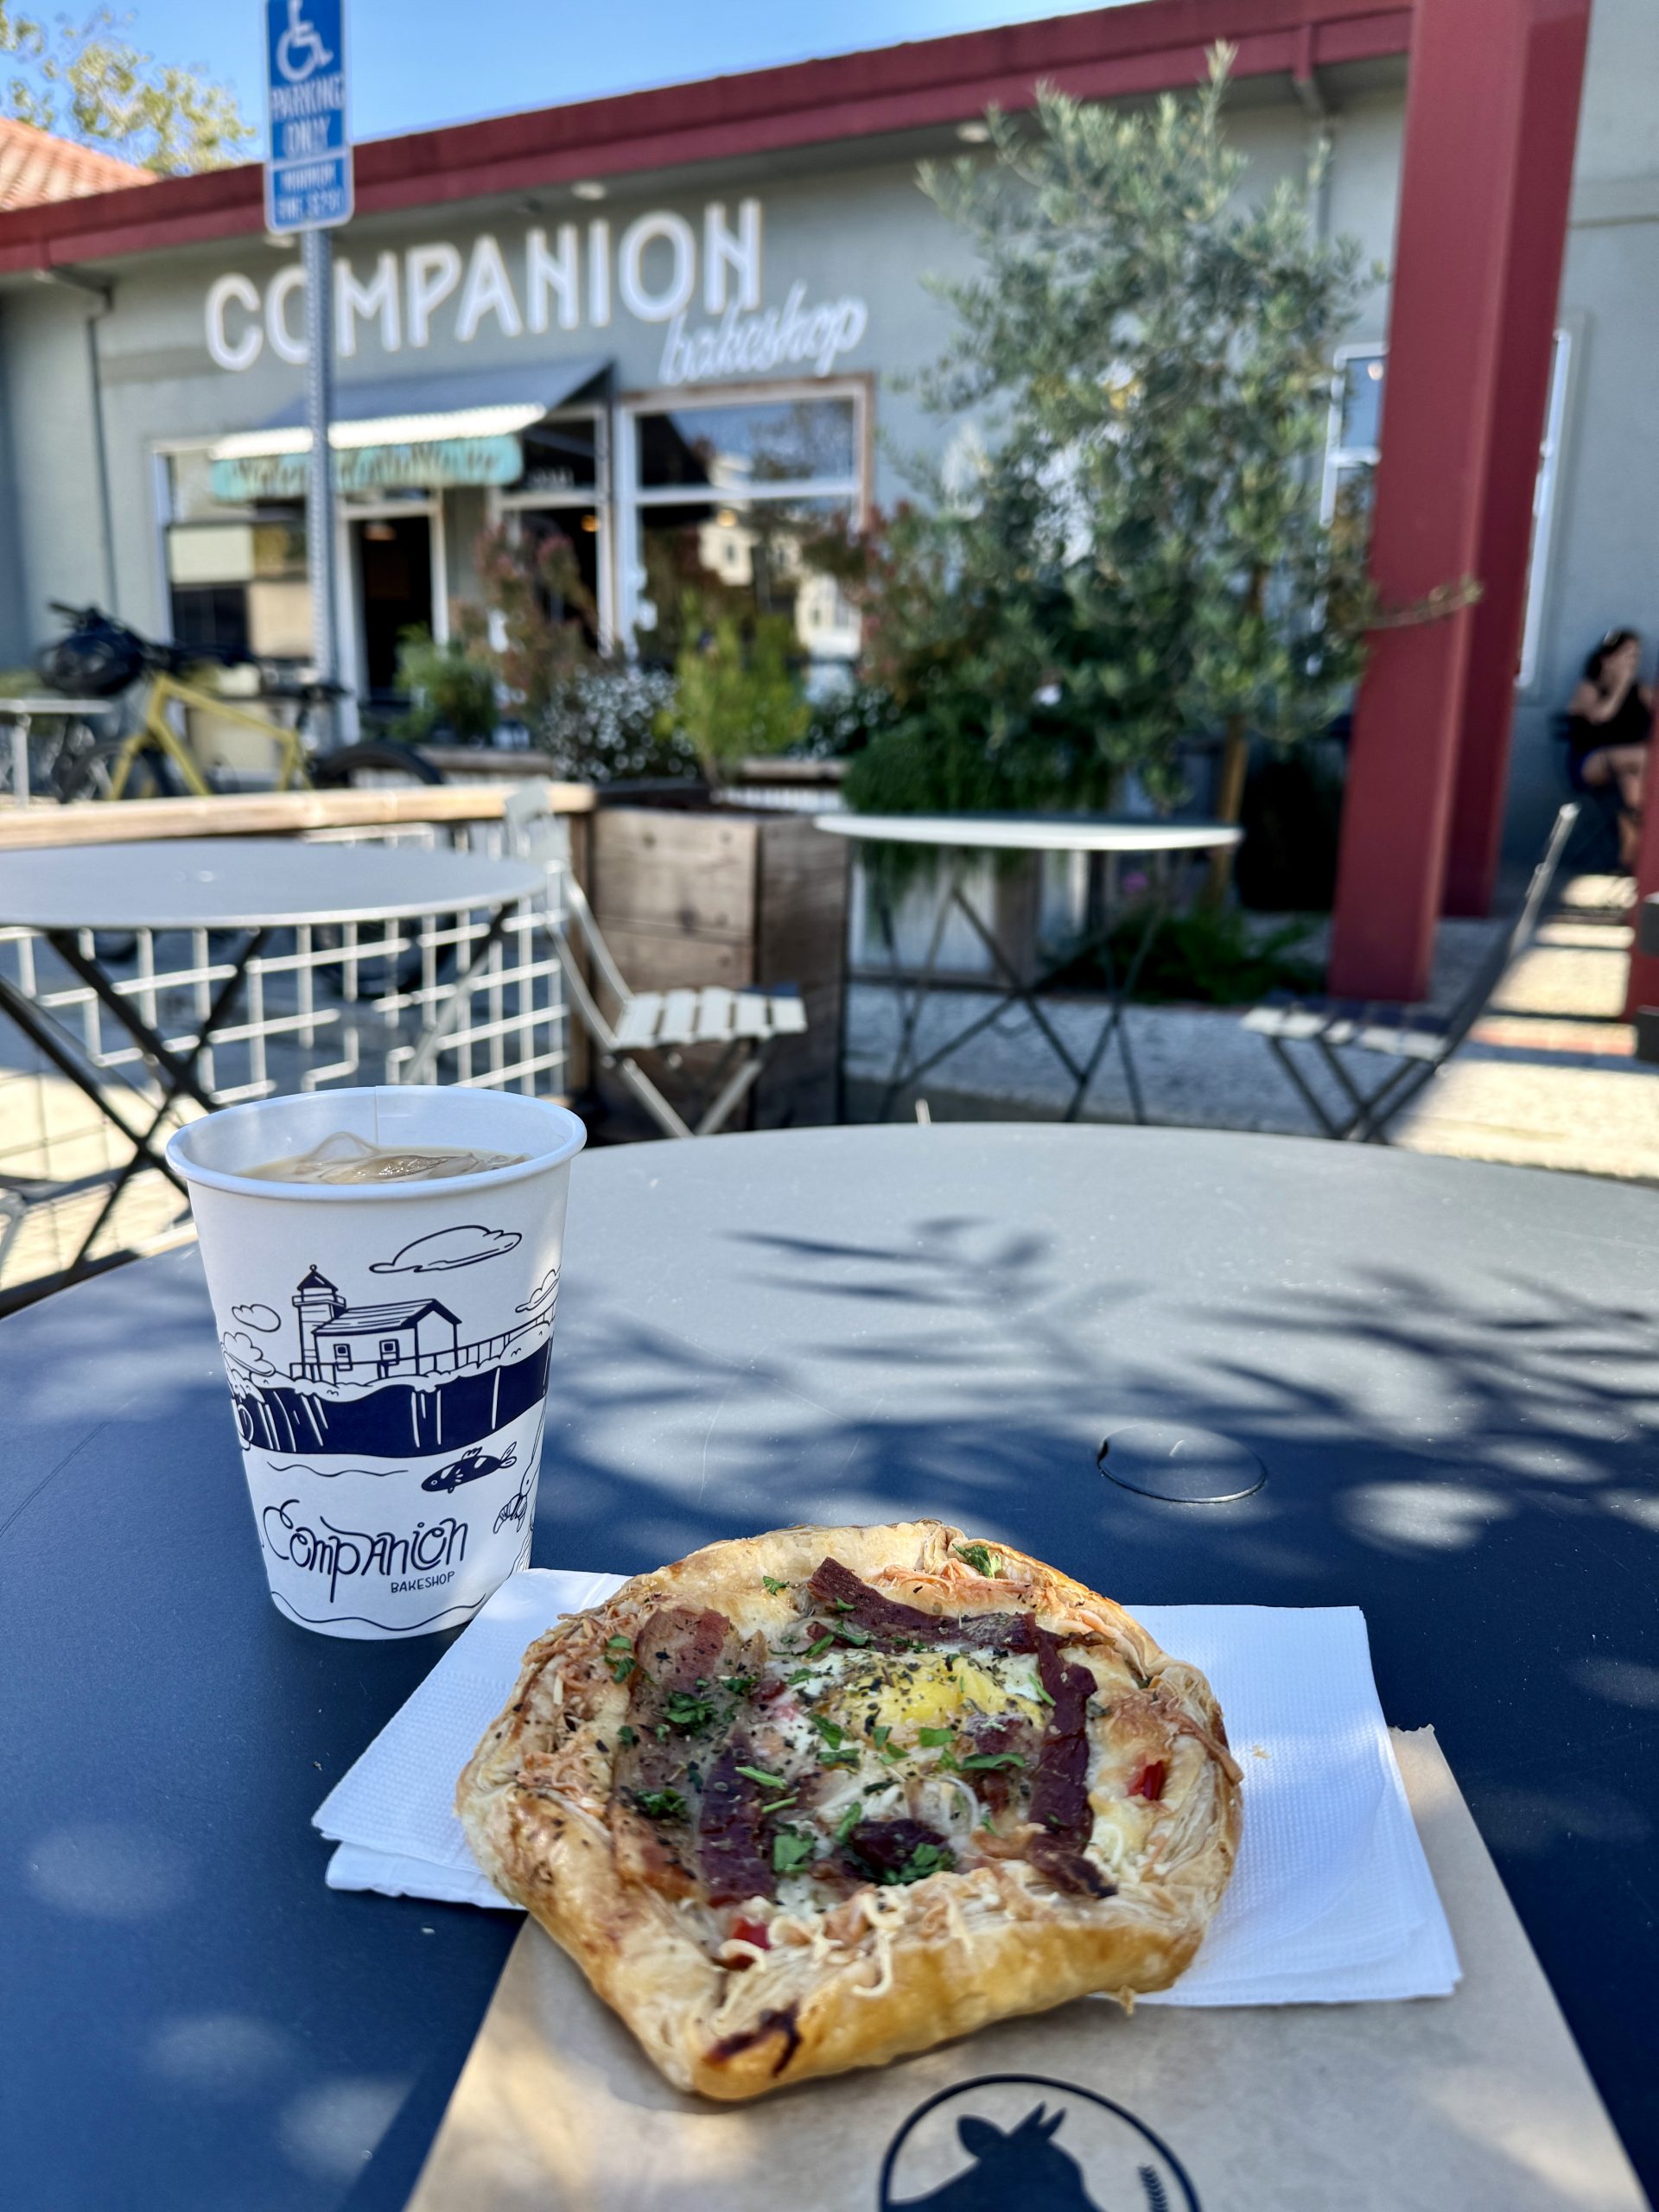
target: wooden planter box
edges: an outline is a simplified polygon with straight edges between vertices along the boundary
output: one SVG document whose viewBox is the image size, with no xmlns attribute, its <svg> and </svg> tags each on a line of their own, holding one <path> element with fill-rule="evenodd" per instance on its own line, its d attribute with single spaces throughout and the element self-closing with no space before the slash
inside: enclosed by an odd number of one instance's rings
<svg viewBox="0 0 1659 2212">
<path fill-rule="evenodd" d="M 825 835 L 800 814 L 721 807 L 700 810 L 623 805 L 592 816 L 587 887 L 595 918 L 624 977 L 635 991 L 717 984 L 731 988 L 792 984 L 799 987 L 809 1020 L 805 1036 L 774 1048 L 741 1125 L 757 1128 L 832 1122 L 837 1118 L 849 858 L 847 841 Z M 683 1073 L 664 1072 L 654 1057 L 650 1070 L 675 1103 L 702 1087 L 719 1052 L 712 1047 L 687 1054 Z M 613 1077 L 604 1077 L 600 1090 L 609 1103 L 626 1097 Z"/>
</svg>

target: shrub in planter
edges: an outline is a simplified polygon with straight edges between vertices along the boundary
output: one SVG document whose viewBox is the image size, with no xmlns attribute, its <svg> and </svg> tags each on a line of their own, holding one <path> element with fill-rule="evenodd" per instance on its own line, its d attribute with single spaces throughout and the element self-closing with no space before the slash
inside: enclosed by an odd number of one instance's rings
<svg viewBox="0 0 1659 2212">
<path fill-rule="evenodd" d="M 602 784 L 639 779 L 696 779 L 700 763 L 694 746 L 671 723 L 676 681 L 669 671 L 626 661 L 595 662 L 572 673 L 550 696 L 531 733 L 533 743 L 548 753 L 554 771 L 563 777 Z"/>
<path fill-rule="evenodd" d="M 810 722 L 809 709 L 791 664 L 796 637 L 791 621 L 782 614 L 759 614 L 744 620 L 734 610 L 708 607 L 696 594 L 687 594 L 682 604 L 680 630 L 683 640 L 676 662 L 674 697 L 661 716 L 660 728 L 690 748 L 711 785 L 719 784 L 725 766 L 749 758 L 785 753 L 804 738 Z"/>
<path fill-rule="evenodd" d="M 921 504 L 817 552 L 868 614 L 870 673 L 894 696 L 896 720 L 857 760 L 846 786 L 851 802 L 868 810 L 1099 809 L 1131 770 L 1159 804 L 1181 797 L 1180 744 L 1193 733 L 1219 732 L 1228 741 L 1217 810 L 1236 817 L 1249 736 L 1288 746 L 1330 722 L 1359 672 L 1373 601 L 1364 575 L 1363 513 L 1353 504 L 1325 518 L 1319 493 L 1333 353 L 1363 282 L 1354 242 L 1322 239 L 1309 216 L 1316 171 L 1252 201 L 1240 190 L 1247 162 L 1221 131 L 1227 54 L 1218 48 L 1205 89 L 1126 111 L 1041 92 L 1033 118 L 990 116 L 991 158 L 924 168 L 924 185 L 976 251 L 973 274 L 936 287 L 954 317 L 944 355 L 914 382 L 922 403 L 955 436 L 946 466 L 908 465 Z"/>
<path fill-rule="evenodd" d="M 498 719 L 495 677 L 491 666 L 461 637 L 439 644 L 423 626 L 401 632 L 397 660 L 398 689 L 409 697 L 410 707 L 391 733 L 401 739 L 423 743 L 442 734 L 461 745 L 486 743 L 493 734 Z"/>
</svg>

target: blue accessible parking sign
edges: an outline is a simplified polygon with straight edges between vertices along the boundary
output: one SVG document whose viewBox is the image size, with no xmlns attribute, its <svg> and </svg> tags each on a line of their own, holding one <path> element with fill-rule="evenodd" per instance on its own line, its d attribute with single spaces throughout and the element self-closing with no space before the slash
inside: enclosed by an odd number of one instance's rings
<svg viewBox="0 0 1659 2212">
<path fill-rule="evenodd" d="M 278 234 L 336 226 L 348 220 L 353 212 L 353 162 L 346 128 L 343 0 L 266 0 L 269 156 L 266 166 L 266 214 L 269 231 Z"/>
</svg>

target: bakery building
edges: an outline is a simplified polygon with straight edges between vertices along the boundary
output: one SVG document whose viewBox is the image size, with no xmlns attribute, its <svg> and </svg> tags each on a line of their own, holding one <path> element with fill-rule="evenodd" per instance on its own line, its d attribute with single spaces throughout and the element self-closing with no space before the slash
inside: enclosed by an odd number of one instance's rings
<svg viewBox="0 0 1659 2212">
<path fill-rule="evenodd" d="M 896 381 L 937 354 L 945 316 L 923 280 L 963 267 L 964 247 L 916 184 L 918 160 L 972 154 L 987 105 L 1024 105 L 1044 79 L 1085 96 L 1132 98 L 1193 82 L 1212 38 L 1237 48 L 1230 125 L 1259 186 L 1299 168 L 1319 135 L 1332 145 L 1317 219 L 1356 238 L 1382 273 L 1333 365 L 1327 490 L 1378 454 L 1391 348 L 1412 71 L 1456 72 L 1457 0 L 1141 0 L 1142 3 L 428 131 L 359 147 L 356 218 L 334 235 L 339 623 L 346 679 L 365 700 L 391 692 L 398 632 L 416 624 L 445 635 L 452 601 L 474 594 L 473 550 L 486 524 L 562 532 L 574 546 L 602 636 L 646 650 L 672 626 L 677 590 L 702 569 L 791 614 L 804 652 L 830 664 L 856 649 L 856 628 L 832 587 L 804 572 L 795 553 L 802 529 L 902 495 L 893 453 L 948 438 Z M 22 661 L 51 629 L 47 601 L 100 600 L 143 629 L 282 660 L 308 654 L 301 257 L 264 235 L 260 170 L 250 167 L 0 212 L 0 653 Z M 1529 309 L 1513 266 L 1496 267 L 1495 342 L 1478 372 L 1500 396 L 1511 364 L 1541 432 L 1528 467 L 1517 639 L 1502 718 L 1515 737 L 1496 800 L 1517 852 L 1532 841 L 1560 785 L 1549 724 L 1586 649 L 1611 622 L 1643 623 L 1659 570 L 1658 426 L 1645 397 L 1659 271 L 1659 140 L 1648 94 L 1649 0 L 1596 0 L 1584 85 L 1560 296 Z M 1484 101 L 1465 120 L 1471 176 L 1490 175 L 1502 120 Z M 1446 316 L 1446 397 L 1464 391 L 1472 368 L 1455 334 L 1466 298 L 1413 309 Z M 1526 396 L 1548 314 L 1546 404 Z M 1530 110 L 1535 187 L 1549 136 Z M 1496 0 L 1492 16 L 1522 17 L 1523 0 Z"/>
</svg>

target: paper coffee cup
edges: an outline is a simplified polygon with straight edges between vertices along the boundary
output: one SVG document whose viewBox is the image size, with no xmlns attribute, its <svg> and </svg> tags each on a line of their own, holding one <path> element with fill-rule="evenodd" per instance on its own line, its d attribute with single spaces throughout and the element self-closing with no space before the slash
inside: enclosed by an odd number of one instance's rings
<svg viewBox="0 0 1659 2212">
<path fill-rule="evenodd" d="M 368 1639 L 416 1636 L 458 1626 L 529 1556 L 571 1160 L 586 1137 L 577 1117 L 549 1102 L 481 1090 L 414 1086 L 333 1090 L 223 1109 L 177 1131 L 166 1147 L 171 1165 L 188 1181 L 271 1596 L 289 1618 L 326 1635 Z M 435 1182 L 340 1185 L 252 1179 L 246 1170 L 305 1153 L 338 1132 L 391 1147 L 444 1147 L 524 1156 L 518 1165 Z"/>
</svg>

